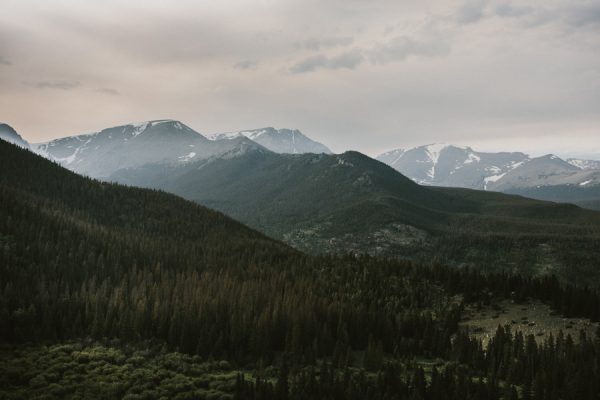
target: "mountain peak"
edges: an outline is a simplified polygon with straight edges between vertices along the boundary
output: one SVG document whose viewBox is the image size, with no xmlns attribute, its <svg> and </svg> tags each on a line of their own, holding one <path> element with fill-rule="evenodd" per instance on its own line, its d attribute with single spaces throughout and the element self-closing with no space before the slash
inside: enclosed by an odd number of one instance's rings
<svg viewBox="0 0 600 400">
<path fill-rule="evenodd" d="M 219 144 L 208 140 L 200 134 L 179 121 L 170 119 L 160 119 L 116 126 L 104 129 L 94 133 L 62 138 L 35 145 L 36 152 L 76 172 L 98 178 L 106 178 L 118 169 L 134 167 L 148 163 L 188 162 L 211 156 L 228 150 L 237 143 Z"/>
<path fill-rule="evenodd" d="M 176 133 L 179 131 L 183 133 L 193 133 L 201 136 L 200 134 L 181 122 L 177 120 L 167 119 L 163 119 L 159 120 L 154 120 L 139 122 L 121 126 L 116 128 L 124 128 L 122 129 L 132 128 L 133 129 L 128 129 L 132 136 L 136 137 L 146 132 L 151 129 L 159 128 L 163 130 L 172 133 Z"/>
</svg>

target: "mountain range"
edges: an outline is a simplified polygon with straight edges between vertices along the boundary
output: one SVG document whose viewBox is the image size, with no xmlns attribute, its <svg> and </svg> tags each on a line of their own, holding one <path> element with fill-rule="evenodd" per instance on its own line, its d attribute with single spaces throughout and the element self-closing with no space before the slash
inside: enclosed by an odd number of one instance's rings
<svg viewBox="0 0 600 400">
<path fill-rule="evenodd" d="M 250 138 L 257 135 L 241 134 L 207 138 L 178 121 L 160 120 L 105 129 L 97 133 L 65 138 L 30 146 L 34 151 L 80 174 L 128 185 L 164 190 L 220 211 L 270 236 L 310 253 L 366 253 L 417 259 L 434 259 L 447 263 L 475 265 L 485 262 L 488 268 L 551 270 L 573 280 L 584 275 L 595 276 L 595 266 L 588 254 L 600 251 L 597 244 L 600 214 L 568 205 L 560 205 L 492 192 L 420 185 L 384 163 L 357 152 L 338 154 L 319 153 L 291 154 L 274 152 Z M 575 171 L 578 167 L 551 156 L 533 160 L 521 153 L 503 153 L 487 155 L 469 150 L 456 172 L 466 176 L 467 169 L 482 172 L 499 168 L 496 175 L 515 171 L 526 165 L 559 166 Z M 441 146 L 427 148 L 428 159 L 414 156 L 415 163 L 432 179 L 443 176 L 452 158 L 459 159 L 461 148 Z M 502 183 L 503 179 L 497 179 L 494 184 Z M 284 134 L 289 139 L 297 136 Z"/>
<path fill-rule="evenodd" d="M 179 121 L 171 120 L 156 120 L 104 129 L 98 132 L 56 139 L 45 143 L 29 144 L 24 140 L 7 124 L 0 125 L 0 134 L 8 140 L 25 147 L 30 146 L 32 150 L 78 173 L 105 180 L 118 170 L 158 163 L 179 164 L 219 157 L 231 157 L 249 150 L 264 149 L 281 154 L 332 154 L 331 150 L 324 145 L 309 138 L 298 130 L 267 128 L 212 134 L 204 136 Z M 558 202 L 569 202 L 591 208 L 600 208 L 600 161 L 576 159 L 564 160 L 554 155 L 532 157 L 520 152 L 478 152 L 469 147 L 441 144 L 431 144 L 405 150 L 397 149 L 379 155 L 376 159 L 387 164 L 419 184 L 431 186 L 457 187 L 519 194 L 533 198 Z"/>
<path fill-rule="evenodd" d="M 574 203 L 585 205 L 594 199 L 600 199 L 600 162 L 591 160 L 570 159 L 564 160 L 552 154 L 539 157 L 532 157 L 520 152 L 503 152 L 493 153 L 476 151 L 469 147 L 440 144 L 431 144 L 406 150 L 399 149 L 381 154 L 377 158 L 420 184 L 451 187 L 459 187 L 519 194 L 538 199 Z"/>
<path fill-rule="evenodd" d="M 98 132 L 68 137 L 31 145 L 35 152 L 81 174 L 97 178 L 106 178 L 119 169 L 135 167 L 151 163 L 185 163 L 210 157 L 229 156 L 236 152 L 243 152 L 247 148 L 265 148 L 278 153 L 332 153 L 327 147 L 308 138 L 297 130 L 267 128 L 249 131 L 213 135 L 206 137 L 180 122 L 172 120 L 155 120 L 140 123 L 130 124 L 104 129 Z"/>
<path fill-rule="evenodd" d="M 228 140 L 210 140 L 179 121 L 167 120 L 154 120 L 135 124 L 131 124 L 104 129 L 98 132 L 56 139 L 45 143 L 32 144 L 32 149 L 39 154 L 62 165 L 75 172 L 95 178 L 106 178 L 119 169 L 141 166 L 150 163 L 184 163 L 217 155 L 222 155 L 236 149 L 241 152 L 245 147 L 260 147 L 256 143 L 244 137 L 239 137 Z"/>
</svg>

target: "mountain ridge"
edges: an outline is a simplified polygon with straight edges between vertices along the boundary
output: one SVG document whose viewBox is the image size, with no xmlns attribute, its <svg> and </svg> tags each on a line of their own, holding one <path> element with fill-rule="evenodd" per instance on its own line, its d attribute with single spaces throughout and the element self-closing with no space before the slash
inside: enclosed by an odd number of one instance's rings
<svg viewBox="0 0 600 400">
<path fill-rule="evenodd" d="M 276 129 L 271 127 L 257 129 L 213 134 L 206 136 L 212 140 L 216 140 L 231 139 L 242 136 L 250 139 L 260 144 L 266 148 L 277 153 L 288 153 L 292 154 L 311 153 L 321 153 L 332 154 L 331 150 L 324 145 L 309 138 L 297 129 Z"/>
<path fill-rule="evenodd" d="M 535 157 L 519 152 L 506 152 L 492 153 L 475 151 L 471 147 L 437 144 L 416 147 L 409 149 L 397 149 L 380 154 L 377 159 L 386 163 L 418 183 L 431 186 L 458 187 L 502 192 L 521 195 L 541 200 L 568 202 L 595 209 L 600 202 L 600 196 L 597 196 L 595 188 L 600 187 L 600 161 L 569 158 L 565 160 L 553 154 Z"/>
<path fill-rule="evenodd" d="M 140 166 L 149 163 L 184 163 L 196 159 L 205 158 L 218 154 L 226 153 L 235 148 L 260 145 L 241 137 L 230 141 L 212 141 L 177 120 L 153 120 L 139 123 L 116 126 L 92 133 L 55 139 L 48 142 L 33 145 L 33 150 L 37 153 L 81 174 L 97 178 L 105 178 L 118 169 Z"/>
<path fill-rule="evenodd" d="M 489 191 L 422 186 L 385 164 L 357 152 L 348 152 L 336 155 L 316 154 L 281 154 L 251 149 L 244 154 L 228 159 L 217 158 L 180 165 L 149 165 L 117 171 L 110 179 L 124 184 L 161 189 L 223 212 L 258 230 L 309 253 L 368 253 L 374 255 L 428 259 L 434 255 L 444 262 L 461 264 L 480 263 L 482 254 L 498 253 L 498 258 L 485 258 L 489 268 L 516 268 L 534 268 L 546 245 L 553 249 L 563 246 L 575 249 L 574 238 L 584 243 L 597 241 L 600 214 L 567 204 L 557 204 Z M 554 267 L 567 272 L 571 264 L 557 261 Z M 585 260 L 579 268 L 591 268 Z"/>
</svg>

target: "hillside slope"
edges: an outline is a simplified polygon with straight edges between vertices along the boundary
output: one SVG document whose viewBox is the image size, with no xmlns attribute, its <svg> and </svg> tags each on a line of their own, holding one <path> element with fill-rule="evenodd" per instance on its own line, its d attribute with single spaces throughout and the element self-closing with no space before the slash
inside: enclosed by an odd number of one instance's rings
<svg viewBox="0 0 600 400">
<path fill-rule="evenodd" d="M 153 165 L 119 171 L 110 178 L 125 184 L 159 188 L 222 211 L 261 231 L 287 242 L 295 247 L 312 252 L 343 252 L 352 251 L 395 256 L 437 259 L 444 262 L 479 263 L 483 260 L 488 264 L 501 267 L 537 268 L 547 264 L 552 268 L 566 268 L 571 262 L 547 255 L 545 244 L 554 249 L 559 245 L 576 252 L 581 248 L 583 257 L 600 255 L 592 246 L 600 236 L 600 214 L 569 205 L 561 205 L 491 192 L 420 186 L 384 164 L 356 152 L 350 152 L 339 155 L 279 155 L 264 150 L 249 152 L 229 158 L 214 158 L 181 166 Z M 579 266 L 583 269 L 597 268 L 591 259 Z"/>
<path fill-rule="evenodd" d="M 0 213 L 0 242 L 7 247 L 16 246 L 23 251 L 11 267 L 16 269 L 20 263 L 42 265 L 50 261 L 57 264 L 75 262 L 78 254 L 90 254 L 94 259 L 101 255 L 114 266 L 138 263 L 182 268 L 202 266 L 196 264 L 226 265 L 233 260 L 260 258 L 261 254 L 271 253 L 268 258 L 295 254 L 293 250 L 219 213 L 167 193 L 145 189 L 129 188 L 82 177 L 28 151 L 20 149 L 4 141 L 0 141 L 0 195 L 2 206 Z M 80 273 L 85 274 L 87 270 L 79 265 Z M 230 256 L 232 250 L 236 252 L 236 257 Z M 24 275 L 22 279 L 31 279 Z"/>
</svg>

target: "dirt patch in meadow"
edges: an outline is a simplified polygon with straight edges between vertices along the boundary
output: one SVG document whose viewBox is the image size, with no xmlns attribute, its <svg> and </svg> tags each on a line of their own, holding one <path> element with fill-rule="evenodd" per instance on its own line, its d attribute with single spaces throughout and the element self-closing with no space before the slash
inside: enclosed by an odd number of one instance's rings
<svg viewBox="0 0 600 400">
<path fill-rule="evenodd" d="M 543 342 L 551 333 L 555 338 L 562 329 L 564 335 L 570 334 L 574 341 L 578 341 L 582 329 L 588 337 L 594 337 L 600 324 L 592 322 L 588 319 L 578 318 L 566 318 L 555 312 L 547 305 L 538 301 L 533 301 L 519 304 L 508 300 L 493 302 L 488 306 L 466 305 L 460 325 L 468 328 L 472 335 L 482 340 L 484 347 L 494 335 L 498 326 L 510 325 L 512 332 L 520 331 L 526 336 L 533 334 L 538 342 Z"/>
</svg>

